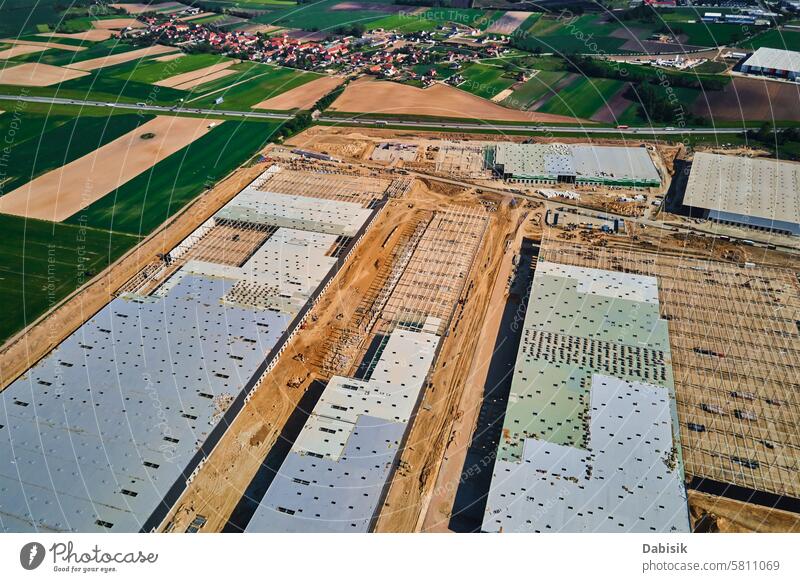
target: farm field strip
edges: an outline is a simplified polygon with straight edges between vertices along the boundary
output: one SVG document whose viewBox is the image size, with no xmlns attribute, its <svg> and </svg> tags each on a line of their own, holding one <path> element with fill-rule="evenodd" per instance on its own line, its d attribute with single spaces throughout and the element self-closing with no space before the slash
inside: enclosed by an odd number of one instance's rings
<svg viewBox="0 0 800 582">
<path fill-rule="evenodd" d="M 549 99 L 538 111 L 542 112 L 586 118 L 590 117 L 609 101 L 612 96 L 619 91 L 623 84 L 621 81 L 609 79 L 594 79 L 581 77 Z"/>
<path fill-rule="evenodd" d="M 90 71 L 101 68 L 112 66 L 142 58 L 172 52 L 180 50 L 174 47 L 159 45 L 154 45 L 145 48 L 123 52 L 93 59 L 83 61 L 73 62 L 64 66 L 71 68 L 86 71 Z"/>
<path fill-rule="evenodd" d="M 209 131 L 210 125 L 205 119 L 199 118 L 161 116 L 149 121 L 136 129 L 57 169 L 40 176 L 0 198 L 0 212 L 24 217 L 61 222 L 153 166 L 161 160 L 183 148 Z M 95 172 L 96 168 L 104 168 L 104 172 Z"/>
</svg>

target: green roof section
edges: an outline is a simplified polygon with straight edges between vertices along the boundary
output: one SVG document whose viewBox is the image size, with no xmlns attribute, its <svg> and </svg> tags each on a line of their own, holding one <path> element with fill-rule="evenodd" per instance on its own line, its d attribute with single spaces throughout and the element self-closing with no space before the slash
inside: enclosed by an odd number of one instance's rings
<svg viewBox="0 0 800 582">
<path fill-rule="evenodd" d="M 521 462 L 524 439 L 535 438 L 562 445 L 587 449 L 589 440 L 590 392 L 593 374 L 601 374 L 635 382 L 643 382 L 667 388 L 674 398 L 674 393 L 667 322 L 660 318 L 656 280 L 650 277 L 575 267 L 540 261 L 537 266 L 525 320 L 523 334 L 518 354 L 498 457 L 503 460 Z"/>
</svg>

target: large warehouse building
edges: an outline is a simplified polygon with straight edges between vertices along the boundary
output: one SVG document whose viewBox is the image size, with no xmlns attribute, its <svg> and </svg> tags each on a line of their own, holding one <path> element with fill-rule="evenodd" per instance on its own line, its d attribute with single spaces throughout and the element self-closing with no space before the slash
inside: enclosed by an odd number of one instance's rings
<svg viewBox="0 0 800 582">
<path fill-rule="evenodd" d="M 389 335 L 369 376 L 362 379 L 335 376 L 331 379 L 271 484 L 247 528 L 247 532 L 368 532 L 376 516 L 382 496 L 432 363 L 440 338 L 434 331 L 441 321 L 430 317 L 422 329 L 397 328 Z"/>
<path fill-rule="evenodd" d="M 656 187 L 661 183 L 659 174 L 646 149 L 642 147 L 583 146 L 559 144 L 529 144 L 501 143 L 488 148 L 487 156 L 488 162 L 494 171 L 505 180 L 516 183 L 547 184 L 565 183 L 580 185 L 601 185 L 631 188 Z"/>
<path fill-rule="evenodd" d="M 537 264 L 517 358 L 482 527 L 486 532 L 689 532 L 689 524 L 667 323 L 660 315 L 657 280 L 653 277 L 571 266 L 540 260 Z"/>
<path fill-rule="evenodd" d="M 694 158 L 684 198 L 684 205 L 707 212 L 708 219 L 719 223 L 790 235 L 800 235 L 800 164 L 770 159 L 749 158 L 705 153 L 697 153 Z"/>
<path fill-rule="evenodd" d="M 316 294 L 337 271 L 336 249 L 358 239 L 380 206 L 323 198 L 323 190 L 308 188 L 308 197 L 271 190 L 279 168 L 273 167 L 240 193 L 170 253 L 171 261 L 147 270 L 146 277 L 131 279 L 130 286 L 0 394 L 0 532 L 147 532 L 156 527 L 191 475 L 280 353 Z M 383 181 L 375 192 L 364 193 L 364 198 L 377 199 L 390 183 Z M 337 177 L 324 177 L 335 184 Z"/>
<path fill-rule="evenodd" d="M 797 81 L 800 74 L 800 52 L 772 48 L 762 47 L 748 57 L 741 67 L 741 72 L 751 74 L 771 77 L 793 81 Z"/>
</svg>

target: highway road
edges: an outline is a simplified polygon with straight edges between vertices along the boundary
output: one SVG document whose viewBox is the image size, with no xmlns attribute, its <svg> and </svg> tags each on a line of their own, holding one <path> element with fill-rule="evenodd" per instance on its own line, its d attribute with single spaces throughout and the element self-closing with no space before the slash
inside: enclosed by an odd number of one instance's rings
<svg viewBox="0 0 800 582">
<path fill-rule="evenodd" d="M 546 133 L 578 133 L 582 134 L 613 133 L 628 135 L 739 134 L 754 128 L 687 128 L 657 127 L 631 127 L 627 128 L 597 127 L 589 125 L 565 126 L 556 125 L 548 126 L 533 123 L 529 125 L 512 125 L 489 122 L 482 123 L 447 121 L 423 121 L 370 118 L 348 118 L 321 116 L 318 121 L 325 123 L 362 126 L 382 126 L 466 130 L 489 130 Z M 126 103 L 71 99 L 51 97 L 0 95 L 0 101 L 19 101 L 37 103 L 94 107 L 105 107 L 128 110 L 175 114 L 186 113 L 199 115 L 235 117 L 259 119 L 288 120 L 293 116 L 288 114 L 253 111 L 236 111 L 156 105 L 144 103 Z"/>
</svg>

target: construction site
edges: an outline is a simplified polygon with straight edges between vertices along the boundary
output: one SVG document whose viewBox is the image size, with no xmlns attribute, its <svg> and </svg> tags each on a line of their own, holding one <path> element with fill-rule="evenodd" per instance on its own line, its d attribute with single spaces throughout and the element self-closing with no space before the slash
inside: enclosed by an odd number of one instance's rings
<svg viewBox="0 0 800 582">
<path fill-rule="evenodd" d="M 687 476 L 699 490 L 762 500 L 768 506 L 796 510 L 799 496 L 797 423 L 798 419 L 797 380 L 800 375 L 800 333 L 796 318 L 800 304 L 797 274 L 791 270 L 751 264 L 735 264 L 624 250 L 557 245 L 545 248 L 543 256 L 563 263 L 657 277 L 661 314 L 668 324 L 684 462 Z"/>
<path fill-rule="evenodd" d="M 167 246 L 146 255 L 114 289 L 109 301 L 88 312 L 49 348 L 37 343 L 41 358 L 0 392 L 0 525 L 3 531 L 313 532 L 518 531 L 782 531 L 800 529 L 796 392 L 800 349 L 798 277 L 788 254 L 661 228 L 645 212 L 667 189 L 676 151 L 652 146 L 623 148 L 631 167 L 627 186 L 558 178 L 548 188 L 535 188 L 498 175 L 492 142 L 361 130 L 355 135 L 315 127 L 282 146 L 269 146 L 257 162 L 240 170 L 239 182 Z M 589 149 L 555 147 L 588 163 L 617 156 L 608 143 Z"/>
</svg>

